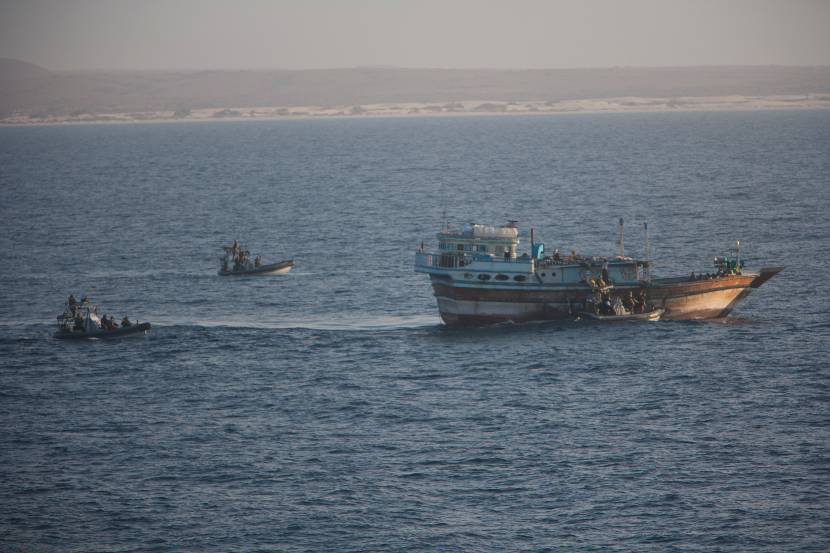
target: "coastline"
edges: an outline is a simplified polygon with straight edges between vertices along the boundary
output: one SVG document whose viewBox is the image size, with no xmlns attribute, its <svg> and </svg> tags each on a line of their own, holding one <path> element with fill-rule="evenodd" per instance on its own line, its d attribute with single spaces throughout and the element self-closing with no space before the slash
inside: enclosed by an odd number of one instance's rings
<svg viewBox="0 0 830 553">
<path fill-rule="evenodd" d="M 453 117 L 621 113 L 721 112 L 734 111 L 789 110 L 830 109 L 830 93 L 786 96 L 741 96 L 737 95 L 698 97 L 632 97 L 547 101 L 530 100 L 509 102 L 501 101 L 475 100 L 440 102 L 413 102 L 328 106 L 227 107 L 192 109 L 185 114 L 161 110 L 155 111 L 91 113 L 37 117 L 21 114 L 0 119 L 0 127 L 20 127 L 61 125 L 208 122 L 272 121 L 278 120 Z"/>
</svg>

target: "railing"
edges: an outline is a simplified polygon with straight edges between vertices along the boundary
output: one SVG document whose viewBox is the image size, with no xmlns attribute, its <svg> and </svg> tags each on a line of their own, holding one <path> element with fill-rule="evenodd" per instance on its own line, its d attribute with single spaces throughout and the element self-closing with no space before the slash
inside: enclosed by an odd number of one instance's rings
<svg viewBox="0 0 830 553">
<path fill-rule="evenodd" d="M 418 251 L 416 254 L 415 267 L 432 268 L 459 268 L 467 266 L 476 261 L 480 261 L 490 263 L 531 263 L 532 259 L 528 257 L 508 258 L 503 258 L 478 254 L 463 254 L 459 255 L 454 253 L 430 253 Z"/>
<path fill-rule="evenodd" d="M 444 253 L 434 253 L 416 252 L 416 267 L 439 268 L 458 268 L 468 265 L 473 262 L 474 258 L 470 255 L 456 255 Z"/>
<path fill-rule="evenodd" d="M 437 266 L 434 263 L 438 257 L 430 253 L 425 253 L 420 251 L 416 252 L 415 265 L 417 267 L 430 267 Z"/>
</svg>

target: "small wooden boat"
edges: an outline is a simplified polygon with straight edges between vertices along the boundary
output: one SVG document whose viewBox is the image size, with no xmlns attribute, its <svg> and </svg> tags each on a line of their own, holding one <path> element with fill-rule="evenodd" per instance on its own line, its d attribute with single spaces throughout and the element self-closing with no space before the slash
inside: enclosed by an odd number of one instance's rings
<svg viewBox="0 0 830 553">
<path fill-rule="evenodd" d="M 253 265 L 235 270 L 231 268 L 226 269 L 220 268 L 218 274 L 222 276 L 257 276 L 280 275 L 290 272 L 294 265 L 294 260 L 287 260 L 276 263 L 257 266 Z"/>
<path fill-rule="evenodd" d="M 60 329 L 53 336 L 58 339 L 112 339 L 137 334 L 143 334 L 151 329 L 151 324 L 147 322 L 143 323 L 137 323 L 127 327 L 121 327 L 111 330 L 100 328 L 91 331 L 83 330 Z"/>
<path fill-rule="evenodd" d="M 651 311 L 642 313 L 633 313 L 618 315 L 602 315 L 589 312 L 584 312 L 580 313 L 580 316 L 594 320 L 606 322 L 631 321 L 658 321 L 665 311 L 663 308 L 656 308 Z"/>
</svg>

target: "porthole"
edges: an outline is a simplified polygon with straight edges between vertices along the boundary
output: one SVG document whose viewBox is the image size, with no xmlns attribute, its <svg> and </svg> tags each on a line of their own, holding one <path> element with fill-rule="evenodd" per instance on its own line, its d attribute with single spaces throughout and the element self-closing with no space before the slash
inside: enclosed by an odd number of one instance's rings
<svg viewBox="0 0 830 553">
<path fill-rule="evenodd" d="M 546 273 L 544 272 L 540 274 L 542 275 L 540 276 L 545 277 L 546 275 Z"/>
<path fill-rule="evenodd" d="M 551 276 L 555 277 L 556 276 L 556 272 L 553 272 L 552 271 Z"/>
<path fill-rule="evenodd" d="M 497 274 L 495 277 L 496 280 L 503 281 L 509 280 L 509 276 L 502 274 Z"/>
<path fill-rule="evenodd" d="M 522 275 L 517 275 L 513 277 L 515 281 L 522 282 L 526 280 L 526 276 Z"/>
<path fill-rule="evenodd" d="M 480 280 L 485 281 L 490 279 L 492 277 L 488 274 L 481 274 L 476 277 Z"/>
</svg>

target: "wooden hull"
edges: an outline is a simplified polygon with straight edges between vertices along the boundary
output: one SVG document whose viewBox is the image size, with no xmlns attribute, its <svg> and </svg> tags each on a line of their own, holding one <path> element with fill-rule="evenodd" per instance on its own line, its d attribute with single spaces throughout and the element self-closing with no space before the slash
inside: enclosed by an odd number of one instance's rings
<svg viewBox="0 0 830 553">
<path fill-rule="evenodd" d="M 99 332 L 91 333 L 77 332 L 59 331 L 53 336 L 57 339 L 69 339 L 73 340 L 96 339 L 111 339 L 134 335 L 143 334 L 151 329 L 150 323 L 141 323 L 126 327 L 122 327 L 115 330 L 100 330 Z"/>
<path fill-rule="evenodd" d="M 442 320 L 449 325 L 479 325 L 511 321 L 515 322 L 572 319 L 581 312 L 587 311 L 588 301 L 593 295 L 591 288 L 585 284 L 550 286 L 532 284 L 521 286 L 482 285 L 478 286 L 456 286 L 450 278 L 432 275 L 432 283 Z M 732 275 L 709 279 L 691 281 L 685 278 L 657 279 L 641 285 L 615 286 L 614 292 L 625 295 L 632 290 L 637 296 L 641 290 L 645 293 L 647 310 L 663 309 L 662 320 L 712 319 L 727 316 L 745 296 L 783 269 L 782 267 L 766 268 L 755 274 Z"/>
<path fill-rule="evenodd" d="M 281 275 L 290 272 L 294 265 L 293 259 L 272 264 L 265 265 L 248 270 L 231 271 L 224 271 L 220 269 L 218 274 L 221 276 L 262 276 Z"/>
</svg>

